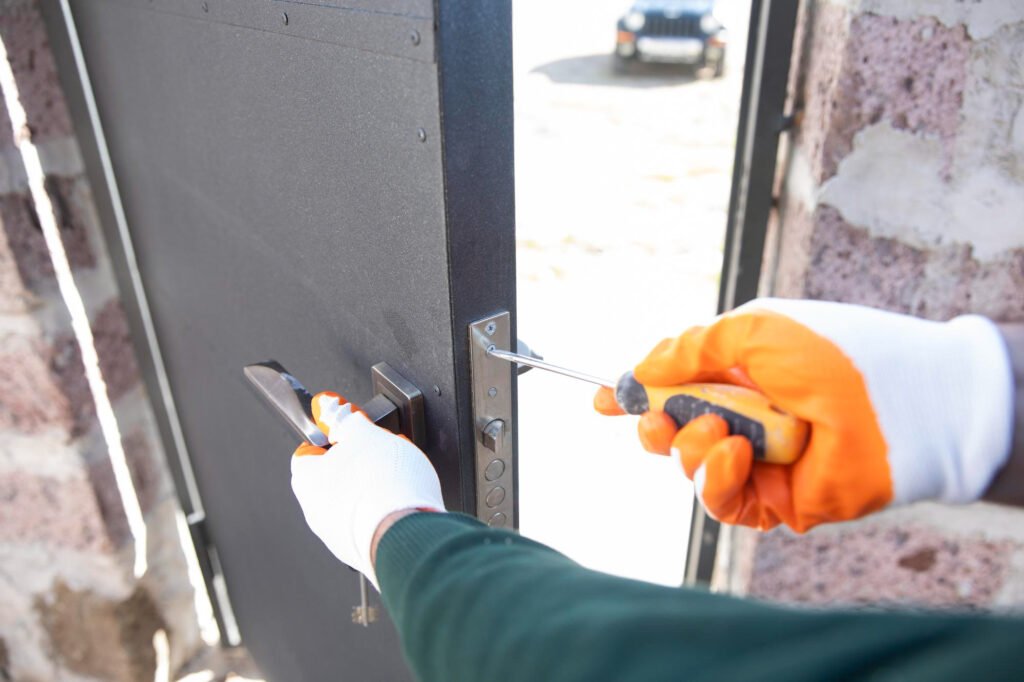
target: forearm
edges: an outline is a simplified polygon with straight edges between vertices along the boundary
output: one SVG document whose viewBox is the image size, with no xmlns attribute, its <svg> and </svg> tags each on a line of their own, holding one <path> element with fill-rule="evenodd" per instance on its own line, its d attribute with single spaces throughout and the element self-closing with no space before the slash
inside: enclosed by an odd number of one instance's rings
<svg viewBox="0 0 1024 682">
<path fill-rule="evenodd" d="M 1014 432 L 1010 456 L 1005 466 L 997 473 L 984 497 L 988 501 L 1024 507 L 1024 324 L 1005 324 L 999 326 L 1008 349 L 1014 376 L 1015 393 L 1014 422 Z"/>
<path fill-rule="evenodd" d="M 781 608 L 690 589 L 670 588 L 609 576 L 582 567 L 549 548 L 508 532 L 492 530 L 466 517 L 452 514 L 416 514 L 396 520 L 379 542 L 376 568 L 385 604 L 399 632 L 406 657 L 421 682 L 464 680 L 513 681 L 590 681 L 762 679 L 803 680 L 868 677 L 961 679 L 980 666 L 991 679 L 1013 679 L 1024 663 L 1024 650 L 1019 645 L 1020 621 L 933 615 L 832 613 Z"/>
</svg>

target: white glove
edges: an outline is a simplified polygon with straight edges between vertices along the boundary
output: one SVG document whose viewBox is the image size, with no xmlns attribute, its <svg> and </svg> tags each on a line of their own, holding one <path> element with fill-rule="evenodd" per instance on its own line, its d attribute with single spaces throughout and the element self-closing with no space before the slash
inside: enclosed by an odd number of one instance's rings
<svg viewBox="0 0 1024 682">
<path fill-rule="evenodd" d="M 372 540 L 381 521 L 391 513 L 408 508 L 421 508 L 443 511 L 444 505 L 439 481 L 436 472 L 424 453 L 409 441 L 375 425 L 336 394 L 320 393 L 313 400 L 314 418 L 333 446 L 327 451 L 308 445 L 301 445 L 291 459 L 292 489 L 312 530 L 338 559 L 362 573 L 380 590 L 370 555 Z"/>
</svg>

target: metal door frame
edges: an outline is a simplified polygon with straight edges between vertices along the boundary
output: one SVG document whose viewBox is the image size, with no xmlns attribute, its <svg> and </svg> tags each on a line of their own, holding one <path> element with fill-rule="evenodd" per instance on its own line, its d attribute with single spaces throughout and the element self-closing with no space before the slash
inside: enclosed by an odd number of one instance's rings
<svg viewBox="0 0 1024 682">
<path fill-rule="evenodd" d="M 791 124 L 785 109 L 796 22 L 800 3 L 796 0 L 752 0 L 733 172 L 722 265 L 718 306 L 720 314 L 757 297 L 770 214 L 775 205 L 774 188 L 780 134 Z M 720 524 L 709 516 L 695 496 L 693 508 L 684 585 L 710 584 L 714 568 L 720 528 Z"/>
</svg>

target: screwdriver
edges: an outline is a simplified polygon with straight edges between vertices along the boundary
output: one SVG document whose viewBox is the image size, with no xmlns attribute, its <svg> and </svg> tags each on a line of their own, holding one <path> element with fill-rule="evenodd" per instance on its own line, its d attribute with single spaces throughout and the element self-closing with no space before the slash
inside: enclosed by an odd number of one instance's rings
<svg viewBox="0 0 1024 682">
<path fill-rule="evenodd" d="M 638 382 L 631 371 L 626 373 L 616 382 L 547 362 L 540 359 L 490 346 L 487 350 L 489 356 L 547 371 L 612 389 L 618 406 L 628 414 L 640 415 L 650 410 L 665 411 L 675 422 L 678 429 L 702 414 L 717 414 L 728 423 L 730 435 L 742 435 L 751 442 L 755 460 L 778 464 L 789 464 L 797 460 L 804 451 L 810 432 L 809 424 L 773 405 L 767 397 L 755 390 L 730 384 L 714 383 L 695 383 L 664 387 L 645 386 Z"/>
</svg>

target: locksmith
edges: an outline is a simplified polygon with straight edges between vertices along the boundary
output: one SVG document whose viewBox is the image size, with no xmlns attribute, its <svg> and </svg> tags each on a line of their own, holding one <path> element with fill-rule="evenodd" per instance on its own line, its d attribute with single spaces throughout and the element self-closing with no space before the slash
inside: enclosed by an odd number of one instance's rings
<svg viewBox="0 0 1024 682">
<path fill-rule="evenodd" d="M 491 529 L 466 515 L 445 512 L 438 478 L 427 457 L 410 442 L 376 426 L 335 393 L 316 396 L 313 414 L 333 445 L 326 450 L 303 444 L 292 458 L 292 487 L 312 530 L 340 560 L 365 574 L 379 590 L 399 633 L 408 663 L 422 682 L 702 680 L 911 680 L 1024 679 L 1024 618 L 938 612 L 887 612 L 797 609 L 693 589 L 658 586 L 589 571 L 550 548 L 508 531 Z M 646 386 L 672 386 L 696 381 L 741 382 L 762 392 L 776 405 L 811 424 L 811 436 L 801 458 L 788 466 L 754 461 L 751 444 L 715 415 L 703 415 L 666 435 L 664 415 L 649 413 L 640 418 L 644 446 L 676 459 L 709 514 L 720 521 L 765 530 L 783 524 L 796 531 L 856 519 L 886 508 L 927 500 L 957 505 L 983 500 L 1024 507 L 1024 325 L 999 325 L 979 316 L 962 316 L 944 324 L 842 303 L 762 299 L 661 343 L 635 369 L 635 377 Z M 594 402 L 612 413 L 606 394 Z"/>
</svg>

